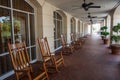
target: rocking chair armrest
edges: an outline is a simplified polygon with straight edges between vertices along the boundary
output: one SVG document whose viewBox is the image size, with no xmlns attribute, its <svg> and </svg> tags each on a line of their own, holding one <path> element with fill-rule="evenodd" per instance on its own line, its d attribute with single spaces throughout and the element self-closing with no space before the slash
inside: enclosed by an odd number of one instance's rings
<svg viewBox="0 0 120 80">
<path fill-rule="evenodd" d="M 55 52 L 51 52 L 50 55 L 53 56 L 55 55 Z"/>
<path fill-rule="evenodd" d="M 47 56 L 42 56 L 45 57 L 50 57 L 50 55 L 45 55 Z"/>
<path fill-rule="evenodd" d="M 60 51 L 56 52 L 56 54 L 52 56 L 53 60 L 55 60 L 55 61 L 63 57 L 62 52 L 63 51 Z"/>
</svg>

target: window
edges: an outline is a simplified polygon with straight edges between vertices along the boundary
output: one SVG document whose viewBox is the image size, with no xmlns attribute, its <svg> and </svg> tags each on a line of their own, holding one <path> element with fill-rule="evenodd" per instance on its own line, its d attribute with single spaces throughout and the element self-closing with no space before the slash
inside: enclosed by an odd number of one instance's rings
<svg viewBox="0 0 120 80">
<path fill-rule="evenodd" d="M 60 47 L 61 46 L 60 37 L 61 33 L 62 35 L 62 17 L 59 13 L 55 12 L 54 13 L 54 22 L 55 26 L 54 31 L 54 47 L 55 49 Z"/>
<path fill-rule="evenodd" d="M 78 31 L 80 34 L 80 21 L 78 21 Z"/>
<path fill-rule="evenodd" d="M 10 5 L 10 0 L 0 0 L 0 5 L 10 7 L 11 3 Z"/>
<path fill-rule="evenodd" d="M 75 33 L 76 32 L 75 29 L 75 21 L 73 17 L 71 20 L 71 33 Z"/>
<path fill-rule="evenodd" d="M 24 0 L 0 0 L 0 76 L 1 76 L 8 72 L 12 70 L 11 63 L 8 53 L 7 44 L 8 42 L 12 42 L 12 43 L 24 41 L 26 42 L 27 46 L 31 61 L 35 59 L 36 59 L 36 51 L 35 36 L 34 19 L 34 9 Z M 11 2 L 13 3 L 10 3 Z"/>
</svg>

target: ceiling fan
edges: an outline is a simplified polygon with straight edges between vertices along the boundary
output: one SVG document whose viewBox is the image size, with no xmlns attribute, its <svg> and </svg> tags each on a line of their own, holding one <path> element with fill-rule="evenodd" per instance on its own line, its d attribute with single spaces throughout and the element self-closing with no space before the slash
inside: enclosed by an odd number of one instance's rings
<svg viewBox="0 0 120 80">
<path fill-rule="evenodd" d="M 84 0 L 84 4 L 83 2 L 82 7 L 85 11 L 88 11 L 89 8 L 101 8 L 101 6 L 96 6 L 92 5 L 95 3 L 92 2 L 86 3 L 86 0 Z"/>
<path fill-rule="evenodd" d="M 93 24 L 93 20 L 91 19 L 90 18 L 90 23 Z"/>
<path fill-rule="evenodd" d="M 82 18 L 86 19 L 84 18 L 88 18 L 92 19 L 93 18 L 97 18 L 97 16 L 91 16 L 91 14 L 89 12 L 87 17 L 80 17 Z"/>
<path fill-rule="evenodd" d="M 97 18 L 97 16 L 91 16 L 89 12 L 87 17 L 91 19 L 92 18 Z"/>
</svg>

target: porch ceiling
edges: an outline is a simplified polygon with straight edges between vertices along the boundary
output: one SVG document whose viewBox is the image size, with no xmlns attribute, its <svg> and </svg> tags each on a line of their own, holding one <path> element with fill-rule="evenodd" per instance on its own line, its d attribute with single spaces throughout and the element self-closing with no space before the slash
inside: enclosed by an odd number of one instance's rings
<svg viewBox="0 0 120 80">
<path fill-rule="evenodd" d="M 105 18 L 103 17 L 106 17 L 111 9 L 113 9 L 120 1 L 120 0 L 86 0 L 86 3 L 93 2 L 95 6 L 101 6 L 101 8 L 91 8 L 87 11 L 86 11 L 82 8 L 81 7 L 82 3 L 83 5 L 83 0 L 46 0 L 47 2 L 63 10 L 64 10 L 74 16 L 78 18 L 84 22 L 89 22 L 89 18 L 87 18 L 89 11 L 91 14 L 91 16 L 96 16 L 98 17 L 94 19 L 93 17 L 93 21 L 98 21 L 99 22 Z M 79 7 L 74 7 L 77 6 Z"/>
</svg>

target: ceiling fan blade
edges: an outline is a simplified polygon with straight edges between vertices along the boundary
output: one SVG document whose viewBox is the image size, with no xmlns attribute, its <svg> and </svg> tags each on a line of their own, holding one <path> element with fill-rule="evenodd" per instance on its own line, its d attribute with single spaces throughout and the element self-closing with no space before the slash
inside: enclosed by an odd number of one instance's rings
<svg viewBox="0 0 120 80">
<path fill-rule="evenodd" d="M 97 18 L 97 16 L 93 16 L 90 18 Z"/>
<path fill-rule="evenodd" d="M 94 3 L 91 2 L 86 5 L 89 6 L 90 6 L 94 4 Z"/>
<path fill-rule="evenodd" d="M 89 6 L 89 8 L 101 8 L 101 6 Z"/>
</svg>

